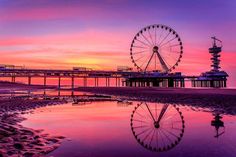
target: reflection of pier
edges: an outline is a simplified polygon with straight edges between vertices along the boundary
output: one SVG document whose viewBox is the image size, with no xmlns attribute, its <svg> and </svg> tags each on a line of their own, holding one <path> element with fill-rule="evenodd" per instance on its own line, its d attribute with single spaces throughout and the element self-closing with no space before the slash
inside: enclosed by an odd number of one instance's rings
<svg viewBox="0 0 236 157">
<path fill-rule="evenodd" d="M 37 92 L 30 92 L 32 91 L 17 93 L 11 94 L 11 98 L 20 98 L 38 100 L 60 100 L 65 100 L 73 103 L 73 105 L 85 103 L 90 103 L 96 101 L 117 101 L 117 98 L 112 97 L 112 96 L 101 94 L 95 94 L 72 92 L 66 92 L 60 93 L 59 91 L 55 90 L 43 90 L 45 91 Z"/>
<path fill-rule="evenodd" d="M 125 99 L 119 98 L 121 99 L 117 99 L 117 106 L 122 107 L 126 107 L 134 104 L 133 103 L 133 102 L 126 99 Z"/>
<path fill-rule="evenodd" d="M 167 151 L 175 147 L 181 140 L 183 136 L 185 127 L 184 122 L 184 118 L 178 107 L 174 105 L 167 104 L 153 103 L 148 103 L 144 102 L 137 105 L 131 115 L 131 129 L 135 138 L 143 147 L 152 151 L 159 152 Z"/>
</svg>

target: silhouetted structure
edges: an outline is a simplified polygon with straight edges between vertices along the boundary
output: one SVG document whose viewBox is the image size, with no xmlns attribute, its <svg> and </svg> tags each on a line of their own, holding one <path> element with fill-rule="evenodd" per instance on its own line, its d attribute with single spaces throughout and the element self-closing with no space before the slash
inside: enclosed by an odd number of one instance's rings
<svg viewBox="0 0 236 157">
<path fill-rule="evenodd" d="M 154 72 L 150 73 L 146 73 L 140 76 L 136 77 L 137 76 L 131 77 L 126 78 L 125 82 L 126 86 L 135 87 L 185 87 L 185 80 L 187 77 L 181 75 L 181 73 L 165 73 Z"/>
<path fill-rule="evenodd" d="M 224 134 L 225 131 L 224 130 L 225 126 L 224 128 L 224 122 L 220 119 L 224 118 L 219 115 L 221 114 L 215 114 L 214 120 L 211 121 L 211 126 L 214 126 L 216 131 L 216 135 L 214 137 L 218 138 L 220 136 L 223 134 Z M 222 132 L 221 130 L 220 132 L 220 128 L 223 128 Z"/>
<path fill-rule="evenodd" d="M 222 51 L 222 42 L 218 39 L 216 37 L 212 37 L 213 41 L 213 45 L 210 49 L 209 47 L 209 52 L 212 56 L 211 61 L 212 59 L 212 63 L 211 67 L 212 67 L 211 71 L 205 72 L 200 75 L 197 79 L 192 80 L 192 86 L 195 87 L 226 87 L 227 85 L 227 80 L 228 74 L 224 71 L 220 71 L 220 52 Z M 219 42 L 221 45 L 219 46 L 216 45 L 216 42 Z"/>
<path fill-rule="evenodd" d="M 174 73 L 170 72 L 177 67 L 181 60 L 183 53 L 183 45 L 180 37 L 176 31 L 168 26 L 159 24 L 155 24 L 146 27 L 140 30 L 135 36 L 131 44 L 130 51 L 131 58 L 132 62 L 137 69 L 139 71 L 143 74 L 139 77 L 134 76 L 126 78 L 125 82 L 126 86 L 135 87 L 151 87 L 149 86 L 158 87 L 184 87 L 184 78 L 180 72 Z"/>
<path fill-rule="evenodd" d="M 212 55 L 212 70 L 201 74 L 200 76 L 186 76 L 181 74 L 181 72 L 172 72 L 180 63 L 183 53 L 183 44 L 177 32 L 171 28 L 165 25 L 155 24 L 146 27 L 140 30 L 135 36 L 131 44 L 130 50 L 131 60 L 136 68 L 138 69 L 138 72 L 132 71 L 132 68 L 124 66 L 118 66 L 116 71 L 104 71 L 94 70 L 84 67 L 75 67 L 71 70 L 62 70 L 40 69 L 27 69 L 23 66 L 5 65 L 0 65 L 0 77 L 11 77 L 12 82 L 16 82 L 16 78 L 21 78 L 25 77 L 28 78 L 28 84 L 32 85 L 32 78 L 40 77 L 43 78 L 43 85 L 47 86 L 47 78 L 58 78 L 58 88 L 61 89 L 61 78 L 71 78 L 71 88 L 74 89 L 75 85 L 75 79 L 82 79 L 83 83 L 79 86 L 88 87 L 88 79 L 94 79 L 94 87 L 99 87 L 99 79 L 105 79 L 105 86 L 109 88 L 111 79 L 115 79 L 115 87 L 125 86 L 132 87 L 185 87 L 185 80 L 191 81 L 193 87 L 226 87 L 226 85 L 228 74 L 224 71 L 220 71 L 220 53 L 223 45 L 217 46 L 216 42 L 222 43 L 219 39 L 212 37 L 213 41 L 213 46 L 208 50 Z"/>
</svg>

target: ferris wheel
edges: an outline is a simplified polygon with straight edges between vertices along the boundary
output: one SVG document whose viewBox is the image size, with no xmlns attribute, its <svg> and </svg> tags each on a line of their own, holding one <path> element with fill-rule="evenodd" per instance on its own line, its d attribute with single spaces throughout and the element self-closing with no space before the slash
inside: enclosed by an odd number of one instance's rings
<svg viewBox="0 0 236 157">
<path fill-rule="evenodd" d="M 139 31 L 135 36 L 131 44 L 130 51 L 131 59 L 133 63 L 137 68 L 138 70 L 143 72 L 152 71 L 165 72 L 169 72 L 176 68 L 178 65 L 182 57 L 183 51 L 182 41 L 176 31 L 169 27 L 164 25 L 156 24 L 155 25 L 151 25 L 144 28 Z"/>
<path fill-rule="evenodd" d="M 131 129 L 134 136 L 140 145 L 141 144 L 144 148 L 157 152 L 161 152 L 169 150 L 176 146 L 181 140 L 183 136 L 185 127 L 184 120 L 182 113 L 177 106 L 168 104 L 152 103 L 148 103 L 144 102 L 137 105 L 132 113 L 131 118 Z"/>
</svg>

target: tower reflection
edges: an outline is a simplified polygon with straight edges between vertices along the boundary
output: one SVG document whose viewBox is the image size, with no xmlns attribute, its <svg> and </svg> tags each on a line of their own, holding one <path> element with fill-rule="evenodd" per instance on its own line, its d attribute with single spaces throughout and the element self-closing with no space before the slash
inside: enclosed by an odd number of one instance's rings
<svg viewBox="0 0 236 157">
<path fill-rule="evenodd" d="M 184 120 L 182 113 L 177 106 L 168 104 L 157 103 L 153 103 L 141 102 L 135 107 L 131 115 L 131 129 L 133 134 L 135 138 L 143 147 L 152 151 L 159 152 L 167 151 L 175 147 L 181 140 L 183 136 L 185 127 Z"/>
<path fill-rule="evenodd" d="M 221 114 L 217 113 L 212 115 L 214 115 L 214 120 L 211 121 L 211 126 L 214 126 L 216 131 L 216 135 L 214 137 L 218 138 L 220 136 L 225 133 L 225 129 L 224 122 L 221 120 L 223 117 L 219 115 Z"/>
</svg>

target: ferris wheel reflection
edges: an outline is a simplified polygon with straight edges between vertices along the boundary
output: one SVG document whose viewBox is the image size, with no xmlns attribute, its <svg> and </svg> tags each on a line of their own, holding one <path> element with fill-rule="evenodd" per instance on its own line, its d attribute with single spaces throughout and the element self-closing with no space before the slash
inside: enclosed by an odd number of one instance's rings
<svg viewBox="0 0 236 157">
<path fill-rule="evenodd" d="M 135 107 L 131 115 L 131 129 L 133 134 L 135 138 L 143 147 L 152 151 L 159 152 L 167 151 L 175 147 L 181 140 L 183 136 L 185 127 L 184 120 L 182 113 L 177 106 L 168 104 L 157 103 L 153 103 L 141 102 Z"/>
</svg>

